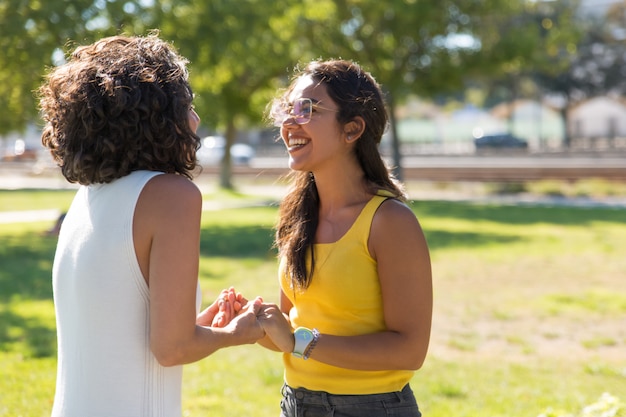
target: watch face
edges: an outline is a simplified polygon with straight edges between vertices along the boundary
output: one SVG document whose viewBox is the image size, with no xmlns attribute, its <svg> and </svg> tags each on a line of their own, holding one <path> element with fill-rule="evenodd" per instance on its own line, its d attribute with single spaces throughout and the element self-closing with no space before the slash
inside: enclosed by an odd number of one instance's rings
<svg viewBox="0 0 626 417">
<path fill-rule="evenodd" d="M 296 332 L 299 338 L 300 338 L 305 341 L 308 341 L 312 339 L 312 337 L 313 337 L 311 332 L 305 329 L 298 329 Z"/>
<path fill-rule="evenodd" d="M 301 327 L 302 328 L 297 328 L 294 332 L 294 348 L 292 354 L 297 357 L 302 358 L 305 352 L 314 339 L 313 332 L 309 329 Z"/>
</svg>

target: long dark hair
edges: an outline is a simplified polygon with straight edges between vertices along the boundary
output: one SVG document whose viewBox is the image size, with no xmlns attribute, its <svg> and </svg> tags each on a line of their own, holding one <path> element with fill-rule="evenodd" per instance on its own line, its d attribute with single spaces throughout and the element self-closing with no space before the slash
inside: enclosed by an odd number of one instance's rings
<svg viewBox="0 0 626 417">
<path fill-rule="evenodd" d="M 342 124 L 348 123 L 359 115 L 365 122 L 365 130 L 355 144 L 354 151 L 372 193 L 382 189 L 401 200 L 405 200 L 406 196 L 401 185 L 393 176 L 385 165 L 378 148 L 388 123 L 388 117 L 381 88 L 372 75 L 362 69 L 357 63 L 344 60 L 311 61 L 302 71 L 297 73 L 295 79 L 283 95 L 275 100 L 282 100 L 289 95 L 297 79 L 303 76 L 310 76 L 319 83 L 325 85 L 329 96 L 338 106 L 337 121 Z M 319 197 L 312 172 L 291 172 L 293 182 L 290 190 L 281 203 L 275 238 L 275 245 L 278 249 L 280 257 L 284 257 L 286 264 L 286 272 L 290 276 L 293 288 L 306 289 L 310 284 L 315 263 L 313 245 L 318 224 L 319 204 Z M 307 254 L 310 254 L 310 262 L 307 268 Z"/>
<path fill-rule="evenodd" d="M 189 178 L 196 165 L 196 152 L 200 145 L 200 139 L 191 129 L 189 122 L 189 111 L 192 105 L 193 94 L 188 82 L 187 61 L 170 45 L 152 34 L 145 37 L 116 36 L 102 39 L 91 45 L 78 47 L 73 53 L 67 63 L 52 70 L 39 90 L 41 111 L 46 124 L 42 133 L 42 143 L 48 148 L 68 181 L 82 184 L 107 183 L 137 170 L 149 170 L 180 174 Z"/>
</svg>

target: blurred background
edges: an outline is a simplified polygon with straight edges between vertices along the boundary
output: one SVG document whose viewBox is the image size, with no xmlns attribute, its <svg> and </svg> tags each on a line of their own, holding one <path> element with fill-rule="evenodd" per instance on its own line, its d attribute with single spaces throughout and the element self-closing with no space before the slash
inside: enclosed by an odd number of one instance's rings
<svg viewBox="0 0 626 417">
<path fill-rule="evenodd" d="M 34 172 L 41 172 L 52 164 L 40 145 L 41 122 L 34 93 L 48 67 L 63 63 L 71 49 L 102 37 L 117 34 L 144 35 L 155 29 L 190 60 L 191 83 L 196 95 L 195 106 L 203 122 L 199 134 L 206 139 L 199 155 L 203 165 L 219 174 L 219 185 L 230 189 L 237 166 L 285 167 L 284 148 L 277 140 L 277 132 L 265 118 L 266 105 L 280 88 L 288 84 L 294 66 L 312 59 L 337 57 L 356 60 L 374 75 L 384 87 L 392 120 L 381 149 L 401 179 L 406 167 L 429 163 L 415 157 L 502 156 L 516 160 L 532 158 L 577 157 L 594 158 L 590 165 L 626 170 L 626 42 L 626 0 L 390 0 L 383 2 L 349 0 L 0 0 L 0 165 L 32 166 Z"/>
</svg>

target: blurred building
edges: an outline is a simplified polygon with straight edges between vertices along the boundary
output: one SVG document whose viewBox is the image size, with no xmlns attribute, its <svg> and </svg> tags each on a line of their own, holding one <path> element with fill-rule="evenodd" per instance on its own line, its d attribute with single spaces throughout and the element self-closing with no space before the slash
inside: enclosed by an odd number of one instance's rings
<svg viewBox="0 0 626 417">
<path fill-rule="evenodd" d="M 621 99 L 617 99 L 606 97 L 596 97 L 582 102 L 573 107 L 569 112 L 568 123 L 569 132 L 573 138 L 588 138 L 592 139 L 607 138 L 626 137 L 626 102 Z"/>
</svg>

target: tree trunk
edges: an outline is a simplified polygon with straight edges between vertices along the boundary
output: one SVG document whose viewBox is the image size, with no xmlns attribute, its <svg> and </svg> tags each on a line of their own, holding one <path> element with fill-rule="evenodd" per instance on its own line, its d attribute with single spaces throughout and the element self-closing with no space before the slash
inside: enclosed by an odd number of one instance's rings
<svg viewBox="0 0 626 417">
<path fill-rule="evenodd" d="M 571 144 L 571 138 L 568 125 L 568 115 L 569 101 L 560 109 L 560 113 L 563 124 L 563 142 L 562 144 L 564 149 L 569 149 Z"/>
<path fill-rule="evenodd" d="M 397 134 L 397 130 L 395 114 L 395 105 L 392 94 L 389 92 L 387 92 L 387 102 L 389 114 L 390 134 L 391 138 L 392 152 L 393 161 L 392 172 L 398 180 L 403 181 L 403 176 L 401 160 L 400 142 Z"/>
<path fill-rule="evenodd" d="M 225 135 L 225 144 L 223 157 L 221 162 L 220 173 L 220 188 L 232 190 L 233 189 L 232 176 L 232 168 L 231 147 L 235 140 L 236 133 L 236 129 L 233 117 L 229 117 L 227 124 Z"/>
</svg>

